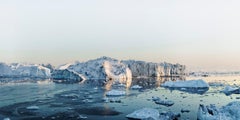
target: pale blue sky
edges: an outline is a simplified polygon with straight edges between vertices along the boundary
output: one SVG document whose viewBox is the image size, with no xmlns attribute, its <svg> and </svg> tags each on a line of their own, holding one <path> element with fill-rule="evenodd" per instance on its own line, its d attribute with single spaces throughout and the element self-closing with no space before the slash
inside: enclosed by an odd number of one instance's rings
<svg viewBox="0 0 240 120">
<path fill-rule="evenodd" d="M 136 59 L 157 62 L 166 61 L 168 62 L 185 64 L 191 68 L 198 68 L 210 70 L 240 70 L 240 18 L 239 9 L 240 0 L 144 0 L 0 0 L 0 61 L 5 62 L 51 63 L 57 65 L 78 60 L 82 61 L 95 58 L 102 56 L 109 56 L 120 59 Z"/>
</svg>

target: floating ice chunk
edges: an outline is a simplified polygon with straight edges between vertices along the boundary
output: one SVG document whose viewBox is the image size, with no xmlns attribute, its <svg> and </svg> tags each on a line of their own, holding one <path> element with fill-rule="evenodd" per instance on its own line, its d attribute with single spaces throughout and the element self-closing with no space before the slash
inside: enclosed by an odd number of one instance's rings
<svg viewBox="0 0 240 120">
<path fill-rule="evenodd" d="M 159 100 L 161 98 L 153 96 L 152 95 L 152 100 L 155 101 Z"/>
<path fill-rule="evenodd" d="M 37 106 L 30 106 L 25 109 L 32 110 L 38 110 L 40 108 Z"/>
<path fill-rule="evenodd" d="M 160 115 L 159 120 L 179 120 L 177 119 L 181 116 L 180 115 L 179 113 L 176 114 L 170 111 L 166 112 L 164 112 L 160 113 Z"/>
<path fill-rule="evenodd" d="M 147 119 L 151 120 L 149 119 L 154 120 L 159 120 L 159 117 L 160 115 L 158 110 L 150 108 L 143 108 L 138 110 L 137 110 L 132 113 L 127 115 L 126 117 L 132 119 Z"/>
<path fill-rule="evenodd" d="M 170 100 L 165 100 L 167 101 L 159 99 L 154 102 L 157 104 L 158 104 L 169 107 L 170 105 L 171 107 L 174 103 L 174 102 Z"/>
<path fill-rule="evenodd" d="M 5 118 L 2 120 L 10 120 L 10 118 Z"/>
<path fill-rule="evenodd" d="M 157 104 L 163 105 L 168 107 L 173 105 L 175 103 L 172 101 L 168 100 L 164 101 L 166 100 L 162 100 L 158 97 L 154 97 L 153 95 L 152 100 Z"/>
<path fill-rule="evenodd" d="M 106 93 L 106 96 L 123 96 L 127 93 L 125 91 L 113 90 L 109 91 Z"/>
<path fill-rule="evenodd" d="M 127 115 L 126 117 L 130 119 L 134 119 L 149 120 L 174 120 L 178 118 L 179 116 L 180 118 L 180 114 L 178 113 L 176 114 L 170 111 L 168 112 L 163 112 L 159 114 L 158 110 L 150 108 L 142 108 L 144 109 L 137 110 L 132 113 Z"/>
<path fill-rule="evenodd" d="M 182 81 L 176 80 L 178 81 L 167 81 L 160 86 L 164 87 L 177 88 L 209 88 L 208 82 L 207 84 L 204 80 L 192 80 Z"/>
<path fill-rule="evenodd" d="M 135 85 L 130 88 L 132 89 L 142 89 L 144 87 L 137 85 Z"/>
<path fill-rule="evenodd" d="M 119 98 L 114 98 L 116 97 L 112 98 L 105 97 L 104 99 L 103 97 L 103 101 L 107 103 L 109 102 L 114 103 L 121 103 L 121 99 Z"/>
<path fill-rule="evenodd" d="M 239 120 L 240 118 L 240 102 L 238 101 L 234 101 L 236 102 L 232 102 L 218 109 L 215 105 L 206 106 L 202 105 L 199 106 L 198 115 L 198 120 Z"/>
<path fill-rule="evenodd" d="M 209 87 L 208 83 L 207 83 L 203 80 L 189 80 L 185 81 L 168 81 L 162 84 L 161 86 L 164 87 L 169 88 L 171 90 L 176 90 L 174 89 L 190 93 L 194 93 L 201 94 L 206 93 L 204 92 L 208 91 Z"/>
<path fill-rule="evenodd" d="M 82 119 L 87 119 L 88 117 L 80 115 L 79 114 L 79 118 Z"/>
<path fill-rule="evenodd" d="M 236 94 L 240 94 L 240 88 L 228 86 L 226 86 L 222 92 L 226 94 L 227 95 Z"/>
<path fill-rule="evenodd" d="M 186 109 L 181 109 L 181 113 L 187 112 L 186 113 L 190 112 L 190 110 Z"/>
</svg>

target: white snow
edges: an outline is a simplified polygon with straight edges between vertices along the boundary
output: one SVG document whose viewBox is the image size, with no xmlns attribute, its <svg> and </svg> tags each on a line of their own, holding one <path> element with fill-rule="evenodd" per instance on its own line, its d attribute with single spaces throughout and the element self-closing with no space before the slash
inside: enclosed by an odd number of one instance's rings
<svg viewBox="0 0 240 120">
<path fill-rule="evenodd" d="M 198 120 L 239 120 L 240 118 L 240 103 L 239 101 L 236 101 L 232 102 L 226 105 L 227 106 L 223 106 L 220 108 L 216 108 L 216 106 L 214 105 L 207 106 L 201 105 L 199 106 L 198 115 Z"/>
<path fill-rule="evenodd" d="M 125 91 L 115 90 L 110 90 L 112 91 L 108 91 L 106 94 L 106 96 L 122 96 L 126 95 L 126 92 Z"/>
<path fill-rule="evenodd" d="M 209 88 L 208 82 L 207 84 L 204 80 L 192 80 L 182 81 L 176 80 L 178 81 L 166 81 L 165 83 L 161 84 L 162 87 L 177 88 Z"/>
<path fill-rule="evenodd" d="M 30 106 L 25 109 L 32 110 L 38 110 L 40 108 L 37 106 Z"/>
<path fill-rule="evenodd" d="M 128 118 L 135 119 L 142 119 L 140 120 L 146 119 L 159 120 L 159 111 L 155 109 L 149 108 L 144 108 L 137 110 L 132 113 L 127 115 L 126 117 Z"/>
</svg>

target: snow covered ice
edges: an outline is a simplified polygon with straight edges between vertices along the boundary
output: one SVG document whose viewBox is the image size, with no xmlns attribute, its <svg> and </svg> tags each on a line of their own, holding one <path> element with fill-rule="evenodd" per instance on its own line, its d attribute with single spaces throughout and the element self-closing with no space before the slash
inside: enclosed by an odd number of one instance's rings
<svg viewBox="0 0 240 120">
<path fill-rule="evenodd" d="M 148 119 L 159 120 L 159 115 L 160 117 L 159 112 L 159 111 L 155 109 L 149 108 L 144 108 L 137 110 L 132 113 L 127 115 L 126 117 L 128 118 L 135 119 L 139 119 L 143 120 L 144 119 Z"/>
<path fill-rule="evenodd" d="M 110 90 L 112 91 L 108 91 L 106 94 L 106 96 L 122 96 L 126 95 L 126 92 L 125 91 L 115 90 Z"/>
<path fill-rule="evenodd" d="M 126 117 L 132 119 L 147 120 L 174 120 L 178 118 L 179 117 L 181 116 L 179 114 L 175 114 L 172 112 L 171 111 L 159 113 L 160 112 L 156 109 L 150 108 L 143 108 L 138 110 L 137 110 L 132 113 L 127 115 Z"/>
<path fill-rule="evenodd" d="M 187 81 L 180 80 L 182 81 L 179 80 L 175 81 L 167 81 L 160 85 L 163 87 L 169 88 L 170 89 L 174 89 L 172 90 L 176 89 L 178 90 L 187 92 L 191 93 L 195 93 L 202 94 L 206 92 L 207 90 L 208 92 L 209 87 L 208 83 L 203 80 L 185 80 Z"/>
<path fill-rule="evenodd" d="M 226 105 L 227 106 L 222 106 L 221 108 L 217 108 L 216 106 L 212 104 L 209 106 L 201 105 L 199 106 L 198 115 L 198 119 L 201 120 L 239 120 L 240 118 L 240 103 L 239 101 L 235 101 L 233 102 L 232 102 Z"/>
</svg>

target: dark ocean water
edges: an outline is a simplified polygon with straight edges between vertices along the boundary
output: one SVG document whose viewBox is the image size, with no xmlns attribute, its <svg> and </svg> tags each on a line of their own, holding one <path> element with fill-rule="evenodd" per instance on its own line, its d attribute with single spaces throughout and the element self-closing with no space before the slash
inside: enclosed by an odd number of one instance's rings
<svg viewBox="0 0 240 120">
<path fill-rule="evenodd" d="M 71 120 L 88 118 L 85 119 L 94 120 L 94 119 L 101 120 L 122 120 L 127 119 L 125 116 L 133 111 L 144 107 L 155 108 L 159 110 L 159 112 L 170 111 L 181 114 L 180 119 L 189 119 L 193 120 L 197 118 L 197 113 L 199 104 L 216 104 L 217 108 L 232 101 L 238 101 L 240 100 L 235 98 L 240 96 L 236 95 L 227 96 L 219 91 L 224 90 L 224 86 L 212 86 L 205 93 L 199 94 L 186 91 L 170 90 L 165 88 L 159 87 L 161 83 L 165 81 L 164 79 L 159 80 L 151 79 L 145 79 L 139 80 L 133 80 L 132 86 L 137 84 L 144 87 L 141 89 L 133 89 L 118 85 L 107 84 L 106 86 L 102 86 L 90 84 L 58 84 L 46 81 L 32 82 L 27 81 L 15 83 L 5 83 L 0 85 L 0 120 L 4 118 L 28 120 L 38 120 L 47 119 L 52 120 L 57 119 L 61 120 L 66 119 Z M 217 82 L 225 84 L 234 84 L 238 86 L 239 76 L 229 76 L 227 77 L 209 77 L 204 79 L 209 82 Z M 126 95 L 114 99 L 120 99 L 120 102 L 104 102 L 103 98 L 106 98 L 106 92 L 112 89 L 126 91 Z M 174 101 L 174 105 L 169 107 L 156 104 L 151 100 L 152 96 L 160 97 L 161 99 Z M 26 108 L 30 106 L 36 106 L 39 108 L 33 111 Z M 191 111 L 187 113 L 181 113 L 181 109 L 186 109 Z M 191 77 L 186 79 L 192 79 Z"/>
</svg>

